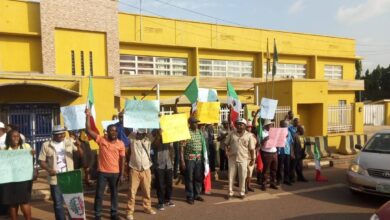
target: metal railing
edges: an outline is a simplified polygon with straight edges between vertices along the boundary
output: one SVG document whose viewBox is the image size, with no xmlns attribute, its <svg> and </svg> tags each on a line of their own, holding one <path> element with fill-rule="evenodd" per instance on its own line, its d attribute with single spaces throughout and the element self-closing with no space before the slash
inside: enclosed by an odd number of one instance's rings
<svg viewBox="0 0 390 220">
<path fill-rule="evenodd" d="M 339 106 L 328 106 L 328 133 L 336 133 L 349 132 L 353 131 L 353 105 L 341 105 Z"/>
</svg>

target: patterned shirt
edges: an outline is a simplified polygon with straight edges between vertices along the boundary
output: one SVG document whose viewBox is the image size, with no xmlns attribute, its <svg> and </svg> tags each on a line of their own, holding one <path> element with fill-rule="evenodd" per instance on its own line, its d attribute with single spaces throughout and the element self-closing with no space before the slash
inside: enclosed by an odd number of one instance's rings
<svg viewBox="0 0 390 220">
<path fill-rule="evenodd" d="M 201 159 L 202 147 L 202 135 L 200 131 L 199 130 L 195 130 L 195 131 L 190 130 L 191 139 L 188 142 L 185 148 L 184 155 L 185 160 L 197 160 Z"/>
</svg>

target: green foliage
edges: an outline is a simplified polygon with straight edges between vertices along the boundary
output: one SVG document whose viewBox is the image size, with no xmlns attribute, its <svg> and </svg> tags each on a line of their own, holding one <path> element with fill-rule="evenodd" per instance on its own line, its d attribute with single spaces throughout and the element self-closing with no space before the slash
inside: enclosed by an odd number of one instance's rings
<svg viewBox="0 0 390 220">
<path fill-rule="evenodd" d="M 365 100 L 371 100 L 390 99 L 390 66 L 386 68 L 382 67 L 379 65 L 371 72 L 368 71 L 370 70 L 366 70 L 365 75 L 360 77 L 359 79 L 364 79 L 365 89 L 365 90 L 362 95 L 362 99 Z M 356 76 L 358 75 L 357 73 Z"/>
</svg>

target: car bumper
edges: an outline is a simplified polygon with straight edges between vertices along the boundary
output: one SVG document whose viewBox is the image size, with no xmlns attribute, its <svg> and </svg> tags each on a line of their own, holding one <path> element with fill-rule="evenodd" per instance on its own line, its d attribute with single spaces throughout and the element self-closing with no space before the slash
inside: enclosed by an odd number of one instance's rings
<svg viewBox="0 0 390 220">
<path fill-rule="evenodd" d="M 383 196 L 390 197 L 390 192 L 385 192 L 378 190 L 378 185 L 386 186 L 390 187 L 390 179 L 378 178 L 370 176 L 363 175 L 349 171 L 347 171 L 347 179 L 349 184 L 349 188 L 355 191 L 371 194 Z"/>
</svg>

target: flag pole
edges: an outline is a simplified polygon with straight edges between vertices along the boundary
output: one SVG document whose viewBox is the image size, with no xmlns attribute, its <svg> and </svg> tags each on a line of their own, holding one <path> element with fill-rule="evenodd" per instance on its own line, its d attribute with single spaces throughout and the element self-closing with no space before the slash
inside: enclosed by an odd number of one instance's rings
<svg viewBox="0 0 390 220">
<path fill-rule="evenodd" d="M 268 89 L 268 76 L 270 69 L 270 59 L 269 48 L 268 37 L 267 39 L 267 52 L 266 57 L 267 61 L 266 68 L 266 84 L 265 97 L 267 97 Z"/>
<path fill-rule="evenodd" d="M 273 100 L 274 98 L 274 77 L 276 74 L 277 70 L 278 54 L 276 45 L 276 41 L 274 37 L 274 43 L 273 60 L 272 77 L 272 94 L 271 96 Z"/>
</svg>

